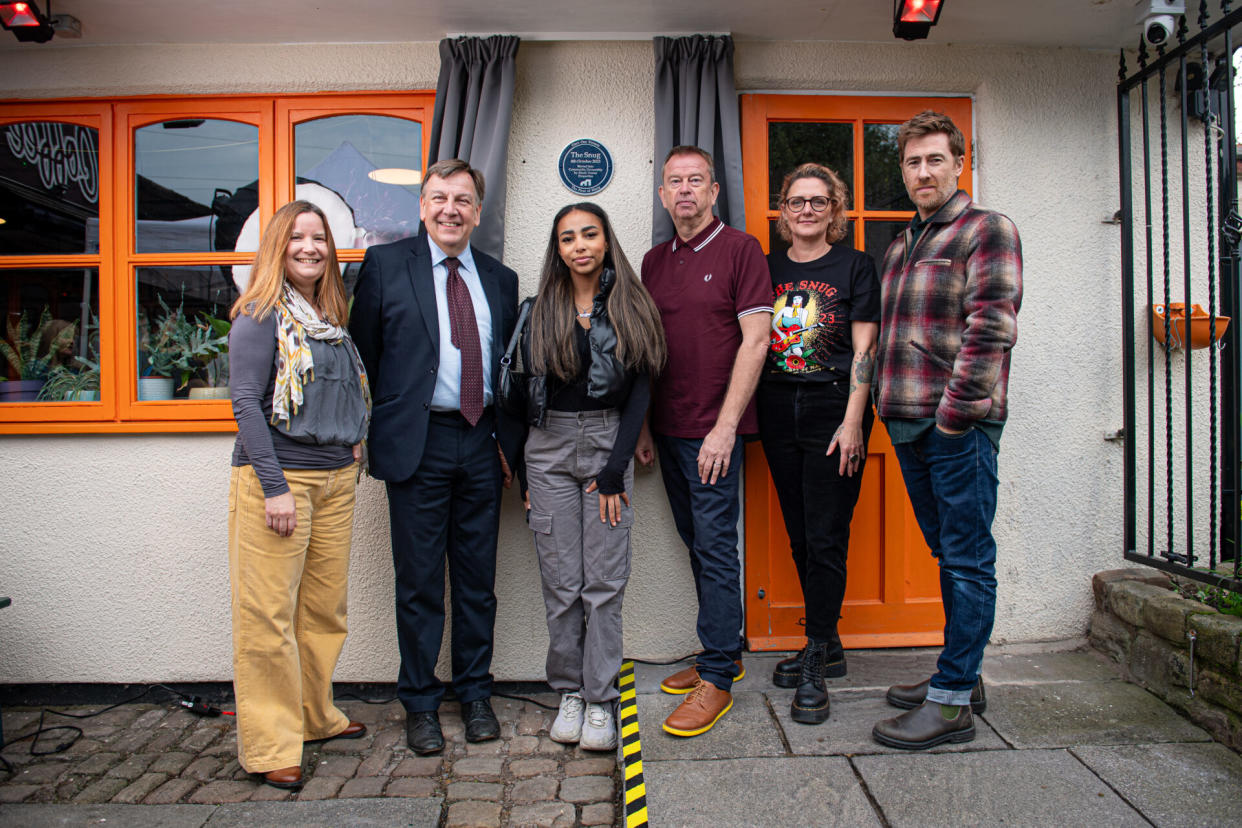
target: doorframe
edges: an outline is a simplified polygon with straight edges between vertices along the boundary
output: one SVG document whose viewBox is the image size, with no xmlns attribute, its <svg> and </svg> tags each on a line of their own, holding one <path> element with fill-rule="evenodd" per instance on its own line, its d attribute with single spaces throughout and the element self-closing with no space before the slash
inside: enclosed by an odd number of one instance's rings
<svg viewBox="0 0 1242 828">
<path fill-rule="evenodd" d="M 895 107 L 907 113 L 901 119 L 931 107 L 952 117 L 955 123 L 968 125 L 966 161 L 958 186 L 973 195 L 975 191 L 975 101 L 972 94 L 931 93 L 915 95 L 873 94 L 862 92 L 796 92 L 750 92 L 740 96 L 744 204 L 747 227 L 767 253 L 769 222 L 776 214 L 769 208 L 768 123 L 773 120 L 796 122 L 900 123 L 893 114 Z M 766 597 L 759 597 L 757 582 L 768 584 L 771 579 L 769 564 L 773 542 L 787 542 L 783 522 L 769 511 L 771 481 L 758 440 L 747 446 L 744 489 L 743 520 L 746 555 L 743 564 L 745 631 L 750 651 L 799 649 L 806 639 L 799 634 L 756 633 L 751 622 L 769 614 Z M 842 634 L 843 643 L 850 647 L 889 647 L 942 645 L 942 629 L 901 632 Z M 860 210 L 855 198 L 847 215 L 853 223 L 853 246 L 863 250 L 866 220 L 906 220 L 912 212 Z M 908 508 L 899 515 L 886 516 L 885 534 L 922 537 Z M 847 183 L 854 194 L 862 188 L 865 156 L 861 129 L 854 137 L 854 179 Z M 885 593 L 904 594 L 904 566 L 884 567 Z M 905 497 L 905 492 L 899 473 L 884 482 L 890 496 Z M 873 441 L 883 431 L 882 426 L 872 436 Z"/>
</svg>

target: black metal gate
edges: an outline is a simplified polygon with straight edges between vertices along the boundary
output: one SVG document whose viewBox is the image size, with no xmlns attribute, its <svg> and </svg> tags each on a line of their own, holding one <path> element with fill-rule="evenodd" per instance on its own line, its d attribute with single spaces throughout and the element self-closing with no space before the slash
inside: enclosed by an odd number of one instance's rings
<svg viewBox="0 0 1242 828">
<path fill-rule="evenodd" d="M 1214 21 L 1204 1 L 1199 7 L 1194 36 L 1183 17 L 1174 43 L 1160 45 L 1153 56 L 1140 42 L 1137 71 L 1127 76 L 1126 55 L 1122 52 L 1117 101 L 1120 165 L 1124 374 L 1124 555 L 1128 559 L 1232 590 L 1242 590 L 1239 574 L 1239 437 L 1239 260 L 1238 157 L 1235 120 L 1235 36 L 1242 14 L 1224 1 Z"/>
</svg>

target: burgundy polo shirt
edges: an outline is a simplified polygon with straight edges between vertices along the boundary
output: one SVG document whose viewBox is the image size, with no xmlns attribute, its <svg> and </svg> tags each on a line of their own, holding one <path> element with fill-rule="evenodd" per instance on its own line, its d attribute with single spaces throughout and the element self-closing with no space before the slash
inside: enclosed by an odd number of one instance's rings
<svg viewBox="0 0 1242 828">
<path fill-rule="evenodd" d="M 660 311 L 668 345 L 669 361 L 654 388 L 650 424 L 654 434 L 693 439 L 705 437 L 715 424 L 729 384 L 736 353 L 743 339 L 738 319 L 752 313 L 772 313 L 772 286 L 766 261 L 758 240 L 748 234 L 730 227 L 716 219 L 687 243 L 676 237 L 651 249 L 643 259 L 641 277 Z M 739 422 L 738 434 L 757 433 L 757 420 L 752 399 Z"/>
</svg>

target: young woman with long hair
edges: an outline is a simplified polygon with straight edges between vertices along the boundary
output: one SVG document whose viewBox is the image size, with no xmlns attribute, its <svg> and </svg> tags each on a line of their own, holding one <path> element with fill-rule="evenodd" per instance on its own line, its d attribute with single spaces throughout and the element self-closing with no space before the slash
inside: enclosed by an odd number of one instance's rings
<svg viewBox="0 0 1242 828">
<path fill-rule="evenodd" d="M 614 750 L 617 736 L 611 704 L 618 696 L 614 681 L 622 660 L 621 602 L 630 571 L 632 457 L 650 397 L 650 381 L 664 365 L 666 350 L 658 311 L 622 251 L 606 213 L 592 202 L 568 205 L 554 216 L 537 294 L 523 336 L 523 358 L 535 380 L 531 382 L 525 464 L 530 524 L 540 565 L 550 642 L 546 666 L 549 684 L 561 694 L 560 708 L 550 734 L 553 740 L 593 750 Z"/>
<path fill-rule="evenodd" d="M 247 286 L 231 310 L 230 386 L 238 433 L 233 452 L 229 504 L 229 546 L 239 763 L 281 789 L 301 787 L 303 742 L 334 738 L 358 738 L 366 733 L 365 725 L 352 721 L 334 705 L 331 678 L 346 636 L 346 593 L 356 480 L 369 420 L 370 400 L 365 371 L 346 328 L 348 307 L 334 243 L 323 212 L 310 202 L 296 201 L 277 210 L 262 237 Z"/>
<path fill-rule="evenodd" d="M 807 642 L 801 653 L 778 664 L 772 680 L 780 687 L 797 688 L 790 708 L 793 721 L 807 724 L 820 724 L 830 716 L 825 677 L 845 676 L 845 659 L 837 628 L 846 585 L 846 562 L 850 523 L 859 494 L 873 416 L 869 397 L 880 314 L 880 287 L 872 257 L 847 243 L 848 188 L 836 172 L 820 164 L 803 164 L 786 176 L 781 187 L 778 232 L 790 245 L 789 251 L 774 251 L 767 256 L 775 296 L 768 359 L 756 394 L 760 436 L 781 507 L 804 599 Z"/>
</svg>

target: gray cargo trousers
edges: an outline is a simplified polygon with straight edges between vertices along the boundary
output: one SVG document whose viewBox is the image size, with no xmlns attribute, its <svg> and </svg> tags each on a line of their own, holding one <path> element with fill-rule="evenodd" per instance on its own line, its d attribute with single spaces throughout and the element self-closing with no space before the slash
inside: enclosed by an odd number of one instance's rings
<svg viewBox="0 0 1242 828">
<path fill-rule="evenodd" d="M 615 528 L 600 520 L 599 493 L 585 491 L 612 451 L 619 425 L 619 411 L 614 410 L 570 412 L 548 411 L 544 428 L 532 428 L 526 443 L 525 458 L 531 511 L 529 519 L 541 572 L 549 636 L 546 670 L 549 685 L 560 693 L 580 691 L 587 702 L 602 703 L 618 698 L 615 681 L 622 659 L 622 602 L 631 564 L 630 530 L 633 522 L 633 508 L 622 504 L 621 518 Z M 624 478 L 626 492 L 632 496 L 633 460 L 629 461 Z"/>
</svg>

